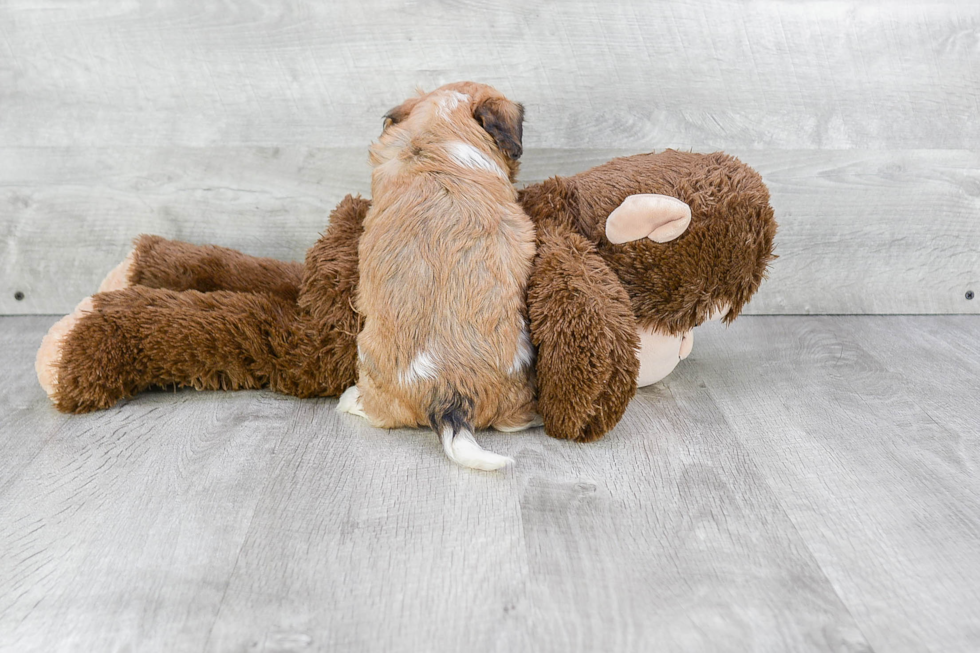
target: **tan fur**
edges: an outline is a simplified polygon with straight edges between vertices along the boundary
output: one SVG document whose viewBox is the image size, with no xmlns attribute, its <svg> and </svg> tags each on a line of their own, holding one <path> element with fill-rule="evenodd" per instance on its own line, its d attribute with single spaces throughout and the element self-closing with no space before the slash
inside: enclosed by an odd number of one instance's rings
<svg viewBox="0 0 980 653">
<path fill-rule="evenodd" d="M 371 151 L 373 204 L 365 219 L 359 250 L 360 276 L 356 306 L 365 323 L 358 339 L 360 358 L 358 385 L 363 409 L 374 425 L 385 427 L 428 425 L 458 394 L 472 404 L 466 411 L 473 427 L 516 427 L 531 421 L 535 409 L 531 364 L 514 365 L 522 359 L 520 348 L 527 347 L 525 294 L 535 248 L 534 227 L 517 202 L 517 194 L 510 180 L 518 167 L 487 128 L 475 116 L 489 103 L 499 121 L 520 120 L 520 109 L 490 87 L 472 83 L 450 84 L 406 103 L 388 114 L 393 119 Z M 461 142 L 470 148 L 470 165 L 453 154 Z"/>
</svg>

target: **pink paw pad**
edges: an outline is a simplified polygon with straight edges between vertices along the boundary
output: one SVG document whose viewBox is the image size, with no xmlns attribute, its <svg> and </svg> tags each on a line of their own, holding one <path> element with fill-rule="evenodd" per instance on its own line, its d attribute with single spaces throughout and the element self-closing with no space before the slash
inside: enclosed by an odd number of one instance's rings
<svg viewBox="0 0 980 653">
<path fill-rule="evenodd" d="M 93 302 L 91 297 L 87 297 L 76 306 L 72 313 L 62 318 L 51 327 L 43 339 L 36 357 L 35 368 L 39 383 L 49 397 L 53 396 L 56 390 L 58 381 L 57 374 L 62 354 L 62 348 L 67 337 L 80 319 L 85 315 L 93 310 Z"/>
<path fill-rule="evenodd" d="M 134 263 L 135 255 L 135 251 L 130 251 L 128 255 L 116 267 L 111 270 L 101 283 L 97 292 L 109 292 L 126 288 L 131 286 L 129 279 L 130 272 Z"/>
</svg>

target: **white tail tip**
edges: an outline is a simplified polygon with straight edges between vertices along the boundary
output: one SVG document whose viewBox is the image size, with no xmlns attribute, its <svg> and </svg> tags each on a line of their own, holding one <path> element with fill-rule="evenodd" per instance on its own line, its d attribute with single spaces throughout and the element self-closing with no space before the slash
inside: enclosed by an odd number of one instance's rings
<svg viewBox="0 0 980 653">
<path fill-rule="evenodd" d="M 463 430 L 454 435 L 451 427 L 447 426 L 443 430 L 440 437 L 444 450 L 448 458 L 460 466 L 488 471 L 496 470 L 515 463 L 512 458 L 494 453 L 481 448 L 469 431 Z"/>
</svg>

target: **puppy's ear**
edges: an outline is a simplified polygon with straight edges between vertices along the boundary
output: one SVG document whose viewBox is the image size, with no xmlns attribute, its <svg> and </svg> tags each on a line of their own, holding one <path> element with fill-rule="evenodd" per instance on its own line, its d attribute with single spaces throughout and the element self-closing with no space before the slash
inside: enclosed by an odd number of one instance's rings
<svg viewBox="0 0 980 653">
<path fill-rule="evenodd" d="M 506 156 L 515 161 L 522 156 L 522 135 L 524 112 L 523 105 L 500 98 L 489 98 L 474 106 L 473 116 L 483 128 L 492 136 L 498 147 Z"/>
<path fill-rule="evenodd" d="M 386 129 L 389 125 L 399 123 L 409 116 L 412 110 L 419 102 L 421 98 L 410 98 L 401 104 L 393 108 L 386 113 L 384 117 L 384 126 Z"/>
</svg>

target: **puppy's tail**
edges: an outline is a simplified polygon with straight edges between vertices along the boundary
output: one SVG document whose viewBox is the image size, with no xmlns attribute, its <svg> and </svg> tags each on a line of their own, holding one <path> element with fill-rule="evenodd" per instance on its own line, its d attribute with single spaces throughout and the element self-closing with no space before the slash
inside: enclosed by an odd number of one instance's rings
<svg viewBox="0 0 980 653">
<path fill-rule="evenodd" d="M 514 462 L 512 458 L 496 454 L 481 448 L 474 438 L 472 423 L 473 401 L 454 390 L 449 392 L 447 399 L 434 401 L 429 413 L 430 426 L 440 438 L 445 454 L 455 463 L 465 467 L 489 471 L 499 469 Z"/>
</svg>

